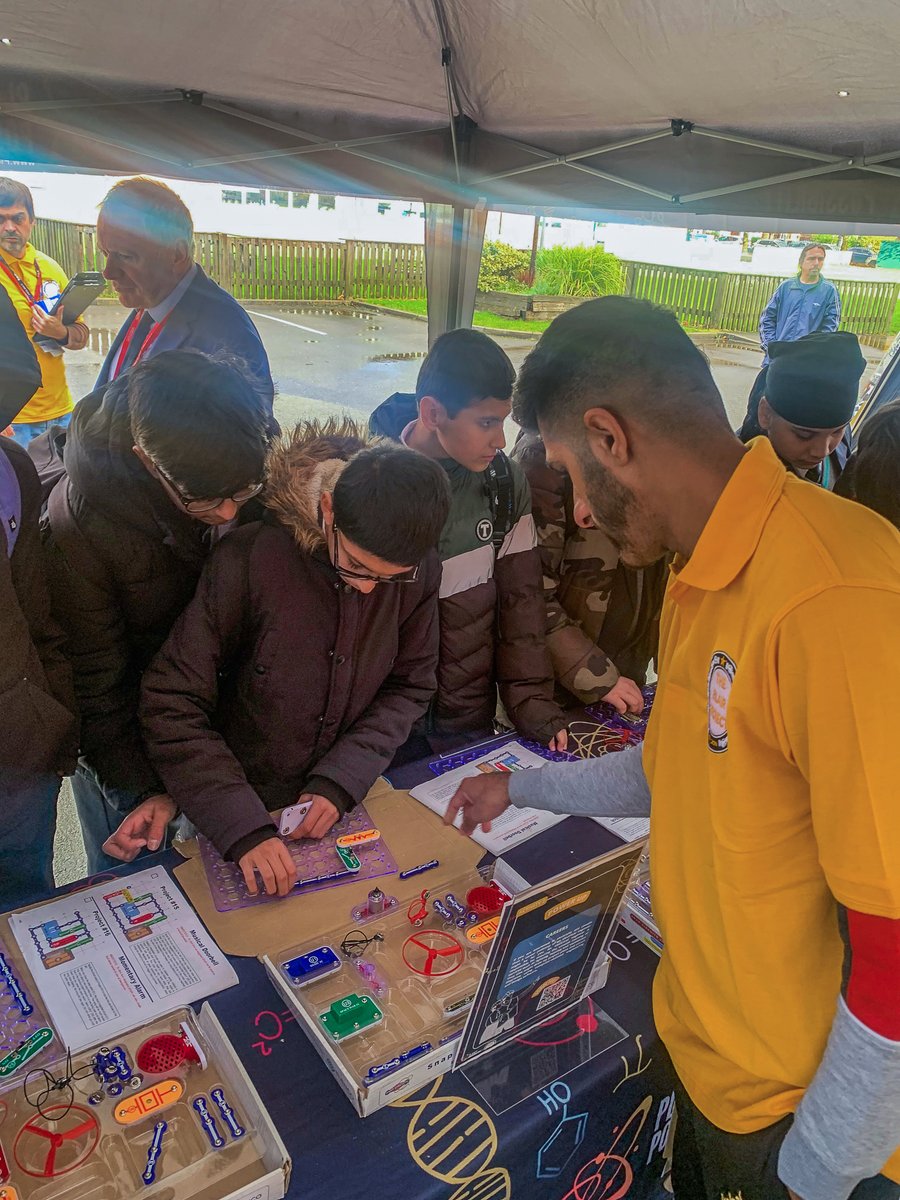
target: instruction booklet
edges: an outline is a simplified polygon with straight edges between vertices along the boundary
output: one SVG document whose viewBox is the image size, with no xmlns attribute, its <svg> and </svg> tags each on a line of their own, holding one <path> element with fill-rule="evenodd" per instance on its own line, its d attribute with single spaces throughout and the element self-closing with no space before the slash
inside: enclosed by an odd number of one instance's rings
<svg viewBox="0 0 900 1200">
<path fill-rule="evenodd" d="M 492 773 L 510 774 L 524 770 L 539 769 L 547 766 L 547 760 L 516 741 L 510 741 L 469 762 L 446 772 L 411 789 L 410 793 L 414 798 L 441 817 L 445 815 L 450 801 L 464 779 Z M 491 830 L 487 832 L 480 827 L 472 834 L 472 840 L 497 857 L 564 819 L 563 815 L 541 810 L 512 805 L 493 821 Z"/>
<path fill-rule="evenodd" d="M 63 1042 L 74 1052 L 113 1039 L 130 1029 L 238 983 L 237 975 L 167 871 L 159 867 L 112 879 L 84 890 L 59 897 L 8 917 L 9 926 Z"/>
</svg>

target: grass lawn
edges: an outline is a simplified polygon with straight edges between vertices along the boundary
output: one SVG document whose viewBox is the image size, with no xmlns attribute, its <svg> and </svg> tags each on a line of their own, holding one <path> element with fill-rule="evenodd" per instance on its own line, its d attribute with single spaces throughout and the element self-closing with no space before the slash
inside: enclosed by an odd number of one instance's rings
<svg viewBox="0 0 900 1200">
<path fill-rule="evenodd" d="M 890 332 L 893 336 L 900 332 L 900 299 L 899 298 L 894 311 Z"/>
<path fill-rule="evenodd" d="M 474 315 L 474 325 L 487 328 L 522 330 L 537 333 L 543 332 L 549 325 L 549 321 L 530 321 L 526 322 L 484 311 L 476 311 Z M 427 303 L 425 299 L 415 300 L 398 300 L 375 297 L 359 297 L 362 302 L 375 304 L 391 309 L 410 312 L 425 316 L 427 311 Z"/>
</svg>

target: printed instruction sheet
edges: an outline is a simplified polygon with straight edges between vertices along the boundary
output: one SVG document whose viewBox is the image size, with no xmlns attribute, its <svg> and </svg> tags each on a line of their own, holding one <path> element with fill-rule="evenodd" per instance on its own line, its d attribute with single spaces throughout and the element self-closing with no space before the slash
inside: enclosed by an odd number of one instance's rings
<svg viewBox="0 0 900 1200">
<path fill-rule="evenodd" d="M 74 1052 L 112 1039 L 127 1030 L 238 983 L 238 977 L 174 881 L 164 868 L 154 868 L 107 881 L 9 917 L 9 924 L 62 1041 Z"/>
<path fill-rule="evenodd" d="M 650 818 L 634 817 L 603 817 L 597 816 L 592 818 L 597 823 L 619 837 L 625 842 L 629 842 L 648 837 L 650 829 Z"/>
<path fill-rule="evenodd" d="M 441 817 L 445 814 L 451 799 L 464 779 L 495 772 L 510 774 L 519 771 L 546 767 L 548 761 L 514 740 L 462 766 L 455 768 L 410 790 L 412 796 Z M 491 831 L 487 833 L 479 827 L 471 837 L 487 851 L 498 856 L 564 819 L 563 815 L 525 807 L 521 808 L 511 805 L 502 815 L 493 821 Z"/>
</svg>

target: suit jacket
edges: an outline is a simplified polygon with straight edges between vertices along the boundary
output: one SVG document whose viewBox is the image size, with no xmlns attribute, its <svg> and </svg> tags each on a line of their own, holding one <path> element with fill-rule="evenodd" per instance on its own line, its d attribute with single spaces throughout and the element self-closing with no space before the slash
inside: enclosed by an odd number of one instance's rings
<svg viewBox="0 0 900 1200">
<path fill-rule="evenodd" d="M 167 350 L 193 348 L 209 354 L 224 351 L 241 360 L 258 382 L 260 393 L 271 413 L 274 396 L 274 387 L 266 352 L 256 328 L 249 316 L 233 298 L 207 276 L 198 265 L 195 278 L 169 316 L 159 336 L 147 349 L 146 358 Z M 103 364 L 95 386 L 99 388 L 109 381 L 111 367 L 134 315 L 132 311 L 121 327 Z"/>
</svg>

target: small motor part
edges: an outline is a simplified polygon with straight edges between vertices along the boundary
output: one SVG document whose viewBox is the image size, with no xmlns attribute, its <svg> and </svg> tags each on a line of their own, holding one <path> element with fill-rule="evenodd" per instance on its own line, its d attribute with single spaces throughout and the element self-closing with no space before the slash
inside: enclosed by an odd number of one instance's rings
<svg viewBox="0 0 900 1200">
<path fill-rule="evenodd" d="M 359 925 L 382 917 L 393 911 L 400 904 L 395 896 L 383 893 L 377 886 L 368 896 L 366 902 L 353 908 L 350 915 L 352 920 Z"/>
</svg>

